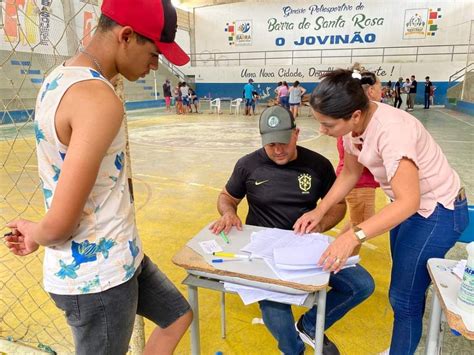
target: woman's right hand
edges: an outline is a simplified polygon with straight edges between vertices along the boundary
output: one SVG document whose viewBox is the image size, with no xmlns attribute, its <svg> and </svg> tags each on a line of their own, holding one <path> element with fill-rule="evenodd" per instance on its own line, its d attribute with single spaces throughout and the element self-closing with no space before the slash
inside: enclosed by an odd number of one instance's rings
<svg viewBox="0 0 474 355">
<path fill-rule="evenodd" d="M 295 223 L 293 227 L 295 234 L 302 234 L 314 232 L 318 232 L 318 226 L 323 216 L 320 216 L 316 209 L 302 215 Z"/>
</svg>

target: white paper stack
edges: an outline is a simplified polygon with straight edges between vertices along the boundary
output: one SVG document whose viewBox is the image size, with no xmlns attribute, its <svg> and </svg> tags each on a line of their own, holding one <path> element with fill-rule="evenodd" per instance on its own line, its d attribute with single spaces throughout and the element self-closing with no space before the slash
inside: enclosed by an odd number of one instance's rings
<svg viewBox="0 0 474 355">
<path fill-rule="evenodd" d="M 297 235 L 292 231 L 273 228 L 251 234 L 251 242 L 240 250 L 251 254 L 251 258 L 263 258 L 265 262 L 281 280 L 296 282 L 309 277 L 328 272 L 317 266 L 317 264 L 322 254 L 329 245 L 329 239 L 326 235 L 315 233 L 301 235 Z M 227 289 L 238 293 L 245 305 L 265 299 L 279 302 L 300 305 L 304 303 L 308 294 L 300 295 L 295 295 L 265 290 L 226 282 L 223 286 Z M 349 258 L 346 267 L 354 266 L 361 259 L 357 256 Z"/>
<path fill-rule="evenodd" d="M 227 282 L 224 282 L 224 288 L 228 291 L 232 291 L 238 293 L 244 304 L 246 305 L 263 300 L 269 300 L 277 302 L 298 305 L 302 305 L 307 298 L 308 294 L 298 294 L 298 295 L 272 291 L 261 289 L 259 288 L 246 286 Z"/>
<path fill-rule="evenodd" d="M 283 230 L 274 228 L 252 234 L 251 238 L 251 242 L 240 250 L 251 253 L 252 257 L 262 257 L 275 274 L 282 280 L 291 281 L 308 277 L 327 272 L 317 265 L 320 258 L 329 245 L 329 239 L 326 235 L 315 233 L 301 235 L 297 235 L 292 231 Z M 360 260 L 359 256 L 355 256 L 348 259 L 345 267 L 355 266 Z"/>
</svg>

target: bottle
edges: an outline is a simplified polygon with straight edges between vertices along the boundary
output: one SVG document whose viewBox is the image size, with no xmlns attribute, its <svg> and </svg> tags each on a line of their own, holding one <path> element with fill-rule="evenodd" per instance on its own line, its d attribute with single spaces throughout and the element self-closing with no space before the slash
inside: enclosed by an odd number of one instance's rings
<svg viewBox="0 0 474 355">
<path fill-rule="evenodd" d="M 474 242 L 472 242 L 467 245 L 466 249 L 468 253 L 468 257 L 462 281 L 461 286 L 458 293 L 457 304 L 461 309 L 467 312 L 474 314 Z"/>
</svg>

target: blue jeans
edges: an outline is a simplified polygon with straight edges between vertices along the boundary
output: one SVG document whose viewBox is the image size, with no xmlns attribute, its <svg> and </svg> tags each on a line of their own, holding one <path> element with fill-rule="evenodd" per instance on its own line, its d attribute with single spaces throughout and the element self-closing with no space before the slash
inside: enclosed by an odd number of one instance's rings
<svg viewBox="0 0 474 355">
<path fill-rule="evenodd" d="M 287 96 L 281 96 L 280 98 L 280 102 L 281 106 L 285 107 L 285 108 L 289 109 L 290 105 L 289 107 L 289 97 Z"/>
<path fill-rule="evenodd" d="M 389 297 L 394 313 L 394 323 L 390 350 L 390 354 L 402 355 L 414 353 L 421 337 L 422 329 L 422 320 L 424 312 L 426 291 L 431 281 L 427 268 L 427 261 L 431 258 L 443 258 L 448 250 L 454 245 L 466 224 L 464 209 L 467 213 L 467 201 L 463 200 L 455 206 L 455 210 L 448 210 L 439 203 L 431 215 L 427 219 L 416 213 L 391 231 L 390 236 L 391 250 L 393 262 Z"/>
<path fill-rule="evenodd" d="M 327 293 L 326 308 L 325 329 L 327 329 L 344 316 L 346 313 L 369 297 L 374 292 L 374 281 L 370 274 L 361 266 L 358 265 L 355 267 L 344 269 L 336 274 L 331 274 L 329 285 L 332 289 Z M 294 325 L 295 321 L 291 309 L 291 305 L 279 303 L 271 301 L 260 301 L 259 303 L 264 323 L 278 342 L 278 348 L 286 355 L 301 354 L 305 348 L 304 344 L 299 337 Z M 316 317 L 317 309 L 314 307 L 303 315 L 303 325 L 305 330 L 314 338 Z"/>
<path fill-rule="evenodd" d="M 429 108 L 430 106 L 430 94 L 428 93 L 424 93 L 424 108 Z"/>
</svg>

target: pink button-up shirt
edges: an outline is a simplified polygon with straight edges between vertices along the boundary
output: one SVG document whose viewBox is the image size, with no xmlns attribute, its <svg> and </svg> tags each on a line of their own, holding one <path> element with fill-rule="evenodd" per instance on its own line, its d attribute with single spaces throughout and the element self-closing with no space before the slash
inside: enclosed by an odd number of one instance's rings
<svg viewBox="0 0 474 355">
<path fill-rule="evenodd" d="M 391 199 L 395 199 L 390 183 L 398 168 L 400 160 L 405 157 L 411 160 L 418 169 L 421 199 L 418 213 L 425 217 L 430 216 L 439 202 L 447 209 L 454 210 L 454 200 L 460 188 L 460 180 L 458 175 L 451 167 L 441 149 L 424 127 L 415 117 L 406 112 L 385 104 L 374 102 L 378 106 L 363 134 L 359 137 L 363 140 L 361 151 L 352 142 L 351 133 L 343 137 L 344 151 L 357 156 L 359 162 L 369 169 L 380 186 Z"/>
</svg>

